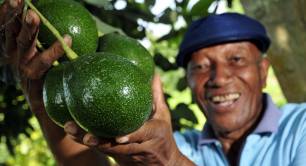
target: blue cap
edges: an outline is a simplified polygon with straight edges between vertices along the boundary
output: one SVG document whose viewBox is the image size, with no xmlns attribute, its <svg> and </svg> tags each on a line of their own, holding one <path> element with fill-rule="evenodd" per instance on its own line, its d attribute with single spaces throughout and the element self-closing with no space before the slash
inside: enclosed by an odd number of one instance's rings
<svg viewBox="0 0 306 166">
<path fill-rule="evenodd" d="M 268 49 L 270 44 L 270 40 L 264 27 L 261 23 L 247 16 L 236 13 L 225 13 L 217 15 L 211 15 L 207 17 L 194 21 L 189 27 L 186 33 L 180 46 L 179 52 L 176 60 L 178 66 L 186 67 L 192 53 L 202 48 L 218 44 L 239 41 L 250 41 L 254 43 L 261 52 L 265 53 Z"/>
</svg>

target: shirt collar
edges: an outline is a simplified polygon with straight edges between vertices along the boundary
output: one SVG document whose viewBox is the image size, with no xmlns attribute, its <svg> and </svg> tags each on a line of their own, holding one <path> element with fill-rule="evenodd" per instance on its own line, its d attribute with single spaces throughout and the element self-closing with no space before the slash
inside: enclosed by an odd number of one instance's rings
<svg viewBox="0 0 306 166">
<path fill-rule="evenodd" d="M 255 129 L 252 133 L 261 134 L 268 133 L 272 133 L 277 131 L 279 125 L 279 121 L 282 115 L 282 113 L 277 107 L 272 100 L 272 99 L 269 94 L 263 93 L 265 109 L 264 114 L 262 118 L 259 123 Z M 200 145 L 213 143 L 218 141 L 215 137 L 213 131 L 211 127 L 207 122 L 204 127 L 201 135 L 199 139 L 200 139 L 199 142 Z"/>
</svg>

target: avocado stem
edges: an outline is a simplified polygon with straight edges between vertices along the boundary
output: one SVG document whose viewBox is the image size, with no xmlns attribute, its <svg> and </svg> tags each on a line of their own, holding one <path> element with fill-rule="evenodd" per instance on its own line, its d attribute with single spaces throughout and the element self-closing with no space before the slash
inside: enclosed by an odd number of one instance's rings
<svg viewBox="0 0 306 166">
<path fill-rule="evenodd" d="M 30 0 L 25 0 L 26 4 L 33 10 L 37 13 L 43 23 L 52 33 L 59 41 L 61 44 L 66 54 L 66 56 L 70 59 L 68 60 L 73 60 L 77 58 L 78 56 L 65 42 L 63 38 L 56 28 L 45 18 L 31 2 Z"/>
<path fill-rule="evenodd" d="M 37 39 L 36 41 L 36 45 L 40 50 L 44 50 L 44 49 L 40 41 Z"/>
</svg>

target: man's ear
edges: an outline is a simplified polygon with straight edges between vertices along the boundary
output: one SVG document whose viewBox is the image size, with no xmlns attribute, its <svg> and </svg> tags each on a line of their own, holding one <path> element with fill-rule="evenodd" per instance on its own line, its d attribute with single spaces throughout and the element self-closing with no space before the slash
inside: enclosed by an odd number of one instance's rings
<svg viewBox="0 0 306 166">
<path fill-rule="evenodd" d="M 259 71 L 260 69 L 260 74 L 262 86 L 262 88 L 265 88 L 266 86 L 267 78 L 270 65 L 270 60 L 269 62 L 268 58 L 264 57 L 260 62 L 259 67 L 260 67 Z"/>
<path fill-rule="evenodd" d="M 186 72 L 185 77 L 188 87 L 192 90 L 194 88 L 195 84 L 193 79 L 192 78 L 191 73 L 189 68 L 187 67 L 185 71 Z"/>
</svg>

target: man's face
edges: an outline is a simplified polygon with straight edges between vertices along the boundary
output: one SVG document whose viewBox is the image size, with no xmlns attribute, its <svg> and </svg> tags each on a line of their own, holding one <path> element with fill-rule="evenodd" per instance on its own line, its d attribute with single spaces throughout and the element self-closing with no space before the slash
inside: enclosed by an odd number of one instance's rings
<svg viewBox="0 0 306 166">
<path fill-rule="evenodd" d="M 220 132 L 232 132 L 246 127 L 250 127 L 260 114 L 262 106 L 262 89 L 265 85 L 269 64 L 268 60 L 261 57 L 260 53 L 256 46 L 250 42 L 237 42 L 231 43 L 221 44 L 201 49 L 193 53 L 187 67 L 187 76 L 189 85 L 197 102 L 207 119 L 214 129 Z"/>
</svg>

